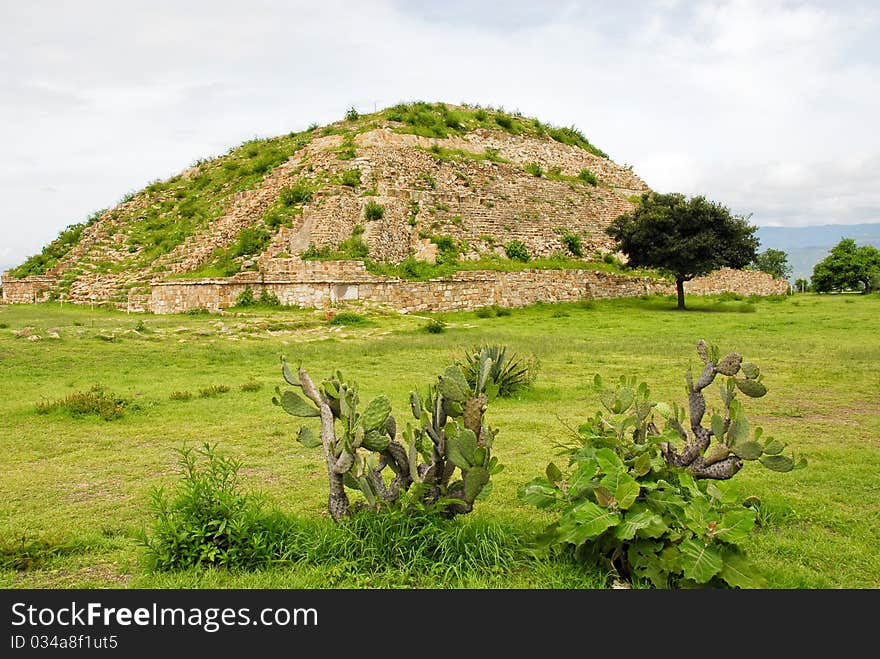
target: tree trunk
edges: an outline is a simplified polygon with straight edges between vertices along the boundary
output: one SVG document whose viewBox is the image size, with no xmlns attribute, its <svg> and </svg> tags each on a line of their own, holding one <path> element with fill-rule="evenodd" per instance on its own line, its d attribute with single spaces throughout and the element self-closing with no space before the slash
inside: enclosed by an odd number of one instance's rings
<svg viewBox="0 0 880 659">
<path fill-rule="evenodd" d="M 676 278 L 676 286 L 678 302 L 677 308 L 680 310 L 685 310 L 685 303 L 684 290 L 683 285 L 685 280 L 681 278 Z"/>
</svg>

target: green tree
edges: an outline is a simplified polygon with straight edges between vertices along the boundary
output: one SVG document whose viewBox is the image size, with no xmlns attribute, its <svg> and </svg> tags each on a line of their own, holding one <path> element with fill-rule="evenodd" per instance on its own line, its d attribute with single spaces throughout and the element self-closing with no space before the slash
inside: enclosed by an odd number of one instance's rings
<svg viewBox="0 0 880 659">
<path fill-rule="evenodd" d="M 781 250 L 773 249 L 768 249 L 757 254 L 751 265 L 755 269 L 772 275 L 777 278 L 787 280 L 792 273 L 792 268 L 788 261 L 788 257 L 787 253 Z"/>
<path fill-rule="evenodd" d="M 832 248 L 829 255 L 813 267 L 812 286 L 816 292 L 828 292 L 836 290 L 859 289 L 866 293 L 880 287 L 880 250 L 870 245 L 857 246 L 854 240 L 845 238 Z"/>
<path fill-rule="evenodd" d="M 685 309 L 684 282 L 722 267 L 742 268 L 755 259 L 758 240 L 754 235 L 758 228 L 748 224 L 746 218 L 734 215 L 725 207 L 699 196 L 686 199 L 684 195 L 677 193 L 663 194 L 652 193 L 643 195 L 637 208 L 616 218 L 605 231 L 617 241 L 617 249 L 627 255 L 631 266 L 657 268 L 668 272 L 675 277 L 679 309 Z"/>
</svg>

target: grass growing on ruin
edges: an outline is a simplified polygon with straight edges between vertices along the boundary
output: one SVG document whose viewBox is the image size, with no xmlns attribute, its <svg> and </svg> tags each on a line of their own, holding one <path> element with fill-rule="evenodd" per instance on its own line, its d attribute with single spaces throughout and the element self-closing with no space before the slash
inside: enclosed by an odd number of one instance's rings
<svg viewBox="0 0 880 659">
<path fill-rule="evenodd" d="M 212 442 L 222 452 L 242 460 L 242 487 L 263 494 L 274 506 L 324 534 L 336 534 L 326 515 L 326 472 L 319 450 L 306 449 L 294 440 L 297 422 L 268 401 L 280 378 L 279 355 L 302 362 L 317 379 L 337 368 L 360 383 L 362 400 L 387 393 L 400 424 L 406 423 L 408 390 L 425 388 L 463 349 L 482 342 L 501 343 L 540 359 L 541 367 L 535 386 L 515 398 L 495 400 L 489 410 L 489 422 L 500 430 L 494 452 L 507 469 L 493 479 L 493 494 L 459 522 L 471 532 L 500 528 L 513 542 L 541 530 L 550 517 L 517 501 L 516 488 L 540 473 L 554 454 L 554 443 L 600 408 L 589 382 L 597 371 L 608 380 L 629 373 L 648 382 L 656 399 L 683 402 L 683 370 L 698 365 L 693 346 L 699 337 L 737 351 L 761 366 L 770 394 L 746 403 L 751 421 L 807 457 L 808 469 L 778 475 L 749 463 L 737 479 L 760 499 L 761 529 L 750 538 L 748 551 L 773 588 L 880 588 L 877 519 L 880 508 L 875 492 L 880 456 L 879 346 L 876 341 L 880 296 L 800 296 L 760 300 L 688 297 L 689 312 L 674 312 L 675 301 L 666 297 L 533 306 L 503 315 L 472 312 L 407 316 L 350 309 L 370 320 L 363 326 L 330 326 L 325 311 L 256 309 L 228 315 L 135 316 L 105 310 L 53 305 L 0 306 L 0 419 L 0 587 L 311 587 L 391 587 L 592 588 L 609 584 L 603 570 L 555 562 L 506 563 L 495 572 L 465 571 L 419 575 L 393 566 L 370 578 L 370 566 L 313 561 L 244 573 L 210 570 L 148 573 L 137 537 L 151 523 L 149 497 L 153 487 L 173 487 L 177 477 L 177 448 Z M 129 401 L 122 416 L 106 420 L 95 414 L 38 413 L 35 406 L 95 387 Z M 430 316 L 444 323 L 445 332 L 432 335 L 422 330 Z M 203 397 L 198 392 L 213 387 L 229 387 L 220 395 Z M 27 326 L 42 339 L 32 340 L 14 334 Z"/>
<path fill-rule="evenodd" d="M 255 188 L 270 171 L 285 161 L 312 138 L 309 131 L 276 137 L 251 140 L 231 148 L 225 155 L 198 161 L 186 172 L 162 181 L 155 181 L 140 191 L 127 195 L 111 215 L 123 234 L 129 256 L 120 263 L 106 261 L 91 264 L 98 272 L 117 272 L 125 268 L 149 266 L 155 259 L 169 252 L 191 235 L 204 228 L 223 213 L 232 194 Z M 57 263 L 80 239 L 85 228 L 95 223 L 100 215 L 100 211 L 83 223 L 71 225 L 38 254 L 31 257 L 12 272 L 15 276 L 42 274 Z M 221 264 L 216 270 L 225 272 Z"/>
<path fill-rule="evenodd" d="M 364 115 L 359 118 L 361 122 L 373 122 L 380 118 L 400 123 L 399 131 L 423 136 L 444 138 L 453 135 L 460 135 L 479 128 L 504 131 L 516 135 L 524 135 L 534 137 L 548 137 L 559 142 L 581 148 L 600 157 L 607 158 L 606 154 L 592 144 L 577 127 L 558 127 L 543 123 L 538 119 L 525 117 L 517 111 L 509 112 L 503 108 L 483 107 L 475 105 L 451 106 L 447 104 L 418 101 L 407 104 L 400 104 L 371 115 Z"/>
<path fill-rule="evenodd" d="M 628 275 L 632 277 L 650 277 L 660 279 L 667 277 L 656 270 L 627 268 L 614 261 L 575 259 L 560 253 L 553 257 L 531 258 L 522 260 L 495 255 L 484 255 L 477 259 L 458 259 L 456 253 L 450 258 L 441 258 L 442 262 L 434 264 L 412 258 L 408 258 L 396 264 L 366 260 L 365 264 L 367 271 L 378 276 L 395 277 L 408 280 L 423 281 L 434 279 L 451 278 L 458 272 L 485 270 L 507 272 L 517 272 L 529 269 L 551 270 L 578 269 Z"/>
</svg>

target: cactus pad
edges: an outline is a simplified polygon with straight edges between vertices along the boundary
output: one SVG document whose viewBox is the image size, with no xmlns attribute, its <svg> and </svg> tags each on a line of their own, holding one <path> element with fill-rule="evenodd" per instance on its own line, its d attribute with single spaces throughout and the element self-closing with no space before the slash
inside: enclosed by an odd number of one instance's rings
<svg viewBox="0 0 880 659">
<path fill-rule="evenodd" d="M 731 352 L 719 361 L 715 368 L 718 373 L 728 376 L 734 376 L 739 372 L 743 358 L 737 353 Z"/>
<path fill-rule="evenodd" d="M 734 379 L 737 388 L 746 395 L 754 398 L 763 397 L 767 392 L 767 388 L 761 383 L 755 380 L 745 379 Z"/>
</svg>

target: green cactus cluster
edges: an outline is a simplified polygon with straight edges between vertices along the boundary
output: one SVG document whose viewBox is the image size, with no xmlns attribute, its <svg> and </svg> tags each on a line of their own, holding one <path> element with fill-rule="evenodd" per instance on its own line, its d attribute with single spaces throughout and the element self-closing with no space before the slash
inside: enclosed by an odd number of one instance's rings
<svg viewBox="0 0 880 659">
<path fill-rule="evenodd" d="M 483 420 L 489 398 L 486 391 L 492 362 L 486 358 L 475 384 L 471 386 L 458 366 L 450 366 L 422 398 L 415 392 L 410 393 L 410 409 L 417 423 L 414 427 L 408 424 L 404 436 L 409 448 L 408 453 L 414 481 L 423 500 L 430 503 L 438 503 L 446 507 L 454 514 L 470 512 L 476 499 L 481 493 L 488 494 L 491 476 L 503 468 L 491 454 L 495 433 Z M 452 481 L 458 468 L 460 479 Z"/>
<path fill-rule="evenodd" d="M 362 492 L 368 507 L 379 509 L 383 503 L 397 502 L 405 491 L 414 500 L 437 509 L 449 516 L 471 512 L 477 497 L 489 494 L 491 476 L 503 469 L 491 452 L 495 431 L 485 423 L 484 416 L 488 401 L 486 390 L 492 363 L 487 358 L 482 365 L 476 383 L 470 385 L 457 365 L 449 367 L 423 396 L 411 391 L 410 407 L 417 424 L 408 423 L 400 435 L 406 444 L 399 441 L 397 424 L 388 397 L 378 395 L 361 410 L 357 385 L 344 379 L 339 371 L 316 386 L 306 371 L 299 367 L 296 375 L 282 358 L 282 376 L 287 383 L 302 390 L 303 394 L 278 388 L 272 402 L 294 417 L 321 417 L 320 437 L 307 425 L 299 429 L 297 439 L 308 448 L 323 447 L 330 483 L 329 512 L 336 522 L 351 514 L 351 506 L 345 488 Z M 389 483 L 382 474 L 387 467 L 394 473 Z"/>
</svg>

